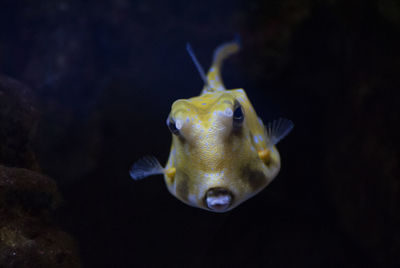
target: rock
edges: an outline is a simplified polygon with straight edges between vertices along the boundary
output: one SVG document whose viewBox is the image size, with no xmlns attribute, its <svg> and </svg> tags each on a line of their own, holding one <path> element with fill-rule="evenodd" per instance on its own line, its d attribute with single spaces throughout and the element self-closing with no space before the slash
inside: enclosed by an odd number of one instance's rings
<svg viewBox="0 0 400 268">
<path fill-rule="evenodd" d="M 80 267 L 80 265 L 74 241 L 69 235 L 58 228 L 52 221 L 50 214 L 60 202 L 61 198 L 56 185 L 53 180 L 36 172 L 21 168 L 10 168 L 0 165 L 0 267 Z"/>
</svg>

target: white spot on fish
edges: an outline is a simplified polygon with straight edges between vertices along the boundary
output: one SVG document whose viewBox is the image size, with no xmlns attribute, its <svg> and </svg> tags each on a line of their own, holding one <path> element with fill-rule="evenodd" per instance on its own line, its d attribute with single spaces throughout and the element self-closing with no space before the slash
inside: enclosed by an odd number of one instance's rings
<svg viewBox="0 0 400 268">
<path fill-rule="evenodd" d="M 189 194 L 188 197 L 189 202 L 194 205 L 197 204 L 197 200 L 195 195 L 193 194 Z"/>
<path fill-rule="evenodd" d="M 177 119 L 175 123 L 176 128 L 179 130 L 181 129 L 183 124 L 181 120 L 179 119 Z"/>
<path fill-rule="evenodd" d="M 225 112 L 224 110 L 224 115 L 228 117 L 232 117 L 233 113 L 232 109 L 230 108 L 226 108 Z"/>
</svg>

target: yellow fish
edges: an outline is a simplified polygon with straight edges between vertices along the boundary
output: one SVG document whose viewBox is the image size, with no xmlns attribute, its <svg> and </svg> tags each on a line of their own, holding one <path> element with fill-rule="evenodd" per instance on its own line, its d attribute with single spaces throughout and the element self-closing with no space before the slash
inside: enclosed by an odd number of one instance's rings
<svg viewBox="0 0 400 268">
<path fill-rule="evenodd" d="M 203 79 L 205 84 L 200 96 L 175 101 L 167 120 L 167 125 L 172 133 L 172 145 L 168 161 L 165 168 L 152 156 L 142 158 L 135 163 L 130 171 L 131 176 L 135 181 L 154 174 L 163 174 L 167 188 L 171 194 L 186 204 L 214 212 L 225 212 L 234 208 L 259 192 L 269 184 L 276 176 L 280 169 L 280 156 L 275 146 L 278 142 L 292 130 L 294 124 L 288 119 L 279 119 L 270 123 L 265 127 L 262 121 L 257 115 L 244 90 L 240 88 L 227 91 L 222 81 L 220 71 L 223 60 L 239 50 L 240 45 L 238 40 L 221 45 L 215 50 L 212 65 L 206 76 L 188 43 L 187 49 Z"/>
</svg>

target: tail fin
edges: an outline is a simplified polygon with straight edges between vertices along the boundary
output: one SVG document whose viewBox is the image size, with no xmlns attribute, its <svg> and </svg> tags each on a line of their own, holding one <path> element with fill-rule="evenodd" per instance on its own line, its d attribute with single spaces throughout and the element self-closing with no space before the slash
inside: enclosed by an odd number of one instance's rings
<svg viewBox="0 0 400 268">
<path fill-rule="evenodd" d="M 221 69 L 223 61 L 228 57 L 233 54 L 239 51 L 240 47 L 240 38 L 237 36 L 234 41 L 229 42 L 223 44 L 216 48 L 213 58 L 213 62 L 207 74 L 207 80 L 208 82 L 203 89 L 202 94 L 206 92 L 218 91 L 222 91 L 226 89 L 225 88 L 221 76 Z"/>
</svg>

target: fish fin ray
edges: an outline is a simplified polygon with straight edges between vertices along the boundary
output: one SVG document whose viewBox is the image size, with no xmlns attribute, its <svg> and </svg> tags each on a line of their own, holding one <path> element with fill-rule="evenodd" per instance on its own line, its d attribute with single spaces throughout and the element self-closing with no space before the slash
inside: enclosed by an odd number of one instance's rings
<svg viewBox="0 0 400 268">
<path fill-rule="evenodd" d="M 186 45 L 186 47 L 187 51 L 196 67 L 196 68 L 200 75 L 205 85 L 205 87 L 208 87 L 208 81 L 204 70 L 197 58 L 189 42 Z"/>
<path fill-rule="evenodd" d="M 161 174 L 164 174 L 164 169 L 161 165 L 159 161 L 153 156 L 146 156 L 141 158 L 133 164 L 129 172 L 131 177 L 135 180 L 139 180 L 149 176 Z"/>
<path fill-rule="evenodd" d="M 271 123 L 270 121 L 265 128 L 266 135 L 268 139 L 268 143 L 267 146 L 270 147 L 275 146 L 281 140 L 290 133 L 294 126 L 294 124 L 291 120 L 283 118 L 279 118 L 275 120 L 274 119 Z"/>
</svg>

